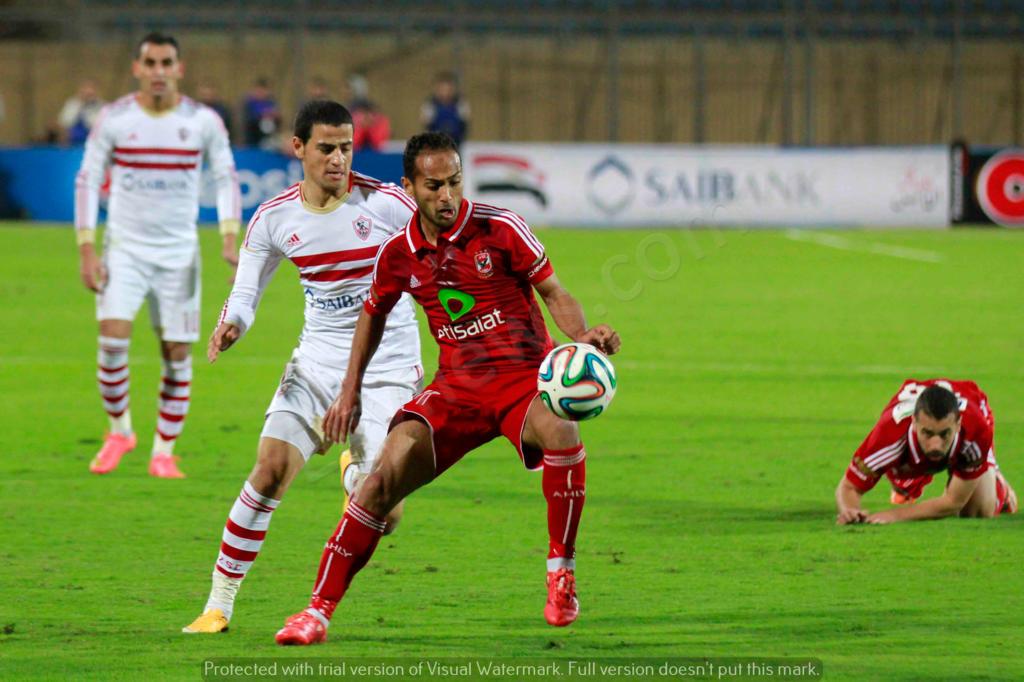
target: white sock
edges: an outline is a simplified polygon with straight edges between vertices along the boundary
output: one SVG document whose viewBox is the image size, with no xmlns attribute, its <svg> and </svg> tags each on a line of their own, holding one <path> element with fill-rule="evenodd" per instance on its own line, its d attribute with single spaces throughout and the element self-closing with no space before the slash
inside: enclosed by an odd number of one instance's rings
<svg viewBox="0 0 1024 682">
<path fill-rule="evenodd" d="M 210 594 L 204 610 L 216 608 L 220 609 L 229 621 L 233 615 L 233 606 L 242 578 L 230 578 L 214 570 L 212 577 L 212 582 Z"/>
<path fill-rule="evenodd" d="M 128 436 L 132 434 L 131 414 L 129 408 L 129 390 L 130 386 L 128 360 L 129 339 L 100 336 L 98 340 L 98 352 L 97 361 L 98 365 L 97 380 L 104 408 L 108 415 L 109 432 Z"/>
<path fill-rule="evenodd" d="M 214 569 L 211 592 L 206 608 L 220 608 L 230 620 L 234 601 L 239 586 L 255 560 L 261 548 L 274 511 L 280 501 L 259 494 L 247 480 L 230 511 L 224 528 L 220 550 Z"/>
<path fill-rule="evenodd" d="M 159 455 L 166 456 L 172 455 L 176 439 L 166 440 L 158 433 L 154 435 L 152 451 L 152 457 L 155 457 Z"/>
<path fill-rule="evenodd" d="M 156 432 L 152 452 L 153 456 L 173 454 L 174 444 L 181 433 L 190 403 L 190 386 L 192 378 L 191 356 L 175 361 L 164 361 Z"/>
<path fill-rule="evenodd" d="M 346 469 L 344 473 L 344 487 L 347 494 L 351 496 L 365 477 L 359 470 L 358 466 L 351 464 Z"/>
</svg>

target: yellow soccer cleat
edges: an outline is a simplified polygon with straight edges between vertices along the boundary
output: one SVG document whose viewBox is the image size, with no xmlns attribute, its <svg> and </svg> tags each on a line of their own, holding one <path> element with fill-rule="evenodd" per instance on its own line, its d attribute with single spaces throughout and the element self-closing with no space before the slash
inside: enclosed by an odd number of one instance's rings
<svg viewBox="0 0 1024 682">
<path fill-rule="evenodd" d="M 213 633 L 226 632 L 228 629 L 228 620 L 221 609 L 217 608 L 212 608 L 205 611 L 195 620 L 189 625 L 183 628 L 182 632 L 191 634 L 204 633 Z"/>
<path fill-rule="evenodd" d="M 339 462 L 340 468 L 340 479 L 343 496 L 342 515 L 347 509 L 349 501 L 349 494 L 345 484 L 346 470 L 353 464 L 351 451 L 347 449 L 341 453 Z"/>
</svg>

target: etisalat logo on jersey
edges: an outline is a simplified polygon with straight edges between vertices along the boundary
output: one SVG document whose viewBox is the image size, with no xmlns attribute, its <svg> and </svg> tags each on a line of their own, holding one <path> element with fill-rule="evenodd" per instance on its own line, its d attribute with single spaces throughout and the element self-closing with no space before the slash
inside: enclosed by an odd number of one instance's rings
<svg viewBox="0 0 1024 682">
<path fill-rule="evenodd" d="M 438 293 L 439 301 L 451 320 L 453 324 L 445 325 L 438 330 L 437 339 L 461 340 L 482 334 L 506 323 L 501 311 L 497 308 L 485 314 L 476 316 L 472 320 L 458 324 L 454 324 L 471 312 L 476 304 L 475 298 L 468 294 L 451 288 L 441 288 Z"/>
</svg>

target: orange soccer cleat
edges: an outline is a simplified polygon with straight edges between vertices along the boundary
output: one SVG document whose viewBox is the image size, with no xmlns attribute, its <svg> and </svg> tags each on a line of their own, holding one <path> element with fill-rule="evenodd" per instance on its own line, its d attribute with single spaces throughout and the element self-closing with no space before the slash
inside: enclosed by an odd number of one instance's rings
<svg viewBox="0 0 1024 682">
<path fill-rule="evenodd" d="M 149 466 L 149 474 L 155 477 L 175 479 L 186 478 L 185 474 L 178 469 L 177 462 L 179 458 L 176 456 L 163 454 L 159 454 L 152 457 Z"/>
<path fill-rule="evenodd" d="M 571 624 L 577 619 L 579 612 L 579 602 L 576 595 L 574 571 L 564 568 L 557 571 L 548 571 L 547 576 L 548 596 L 544 611 L 546 621 L 552 626 L 563 627 Z"/>
<path fill-rule="evenodd" d="M 122 457 L 136 447 L 137 439 L 134 434 L 127 435 L 116 433 L 108 433 L 100 450 L 91 462 L 89 468 L 90 472 L 97 474 L 105 474 L 114 470 L 119 464 Z"/>
<path fill-rule="evenodd" d="M 896 505 L 901 505 L 912 504 L 917 500 L 909 495 L 900 490 L 892 489 L 890 496 L 890 503 Z"/>
<path fill-rule="evenodd" d="M 305 646 L 325 642 L 327 637 L 327 628 L 318 618 L 308 611 L 305 610 L 288 618 L 284 627 L 275 634 L 275 641 L 281 646 L 294 645 Z"/>
</svg>

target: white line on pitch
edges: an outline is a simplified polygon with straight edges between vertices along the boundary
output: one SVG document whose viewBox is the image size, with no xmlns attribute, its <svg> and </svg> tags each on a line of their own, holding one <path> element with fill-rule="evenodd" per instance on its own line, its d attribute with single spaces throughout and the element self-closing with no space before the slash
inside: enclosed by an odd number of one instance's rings
<svg viewBox="0 0 1024 682">
<path fill-rule="evenodd" d="M 845 251 L 869 253 L 922 262 L 937 263 L 944 262 L 945 258 L 943 254 L 933 251 L 897 246 L 880 242 L 869 242 L 861 243 L 839 235 L 818 233 L 807 230 L 790 229 L 785 232 L 786 238 L 792 241 L 810 243 Z"/>
</svg>

